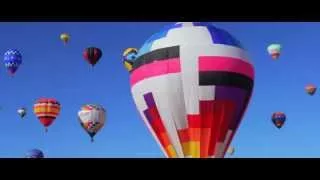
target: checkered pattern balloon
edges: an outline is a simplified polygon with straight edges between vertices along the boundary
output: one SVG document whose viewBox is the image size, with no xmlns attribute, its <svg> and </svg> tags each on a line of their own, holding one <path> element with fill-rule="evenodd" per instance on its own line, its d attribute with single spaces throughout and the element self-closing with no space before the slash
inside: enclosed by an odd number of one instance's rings
<svg viewBox="0 0 320 180">
<path fill-rule="evenodd" d="M 10 74 L 13 75 L 15 74 L 19 67 L 22 63 L 22 57 L 21 53 L 17 50 L 15 49 L 11 49 L 7 51 L 6 51 L 4 55 L 4 62 L 5 66 Z"/>
</svg>

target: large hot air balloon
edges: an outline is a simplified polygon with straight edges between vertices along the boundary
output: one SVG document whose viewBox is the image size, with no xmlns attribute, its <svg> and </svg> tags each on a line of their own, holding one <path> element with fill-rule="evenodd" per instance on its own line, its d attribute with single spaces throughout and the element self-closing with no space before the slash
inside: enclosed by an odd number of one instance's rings
<svg viewBox="0 0 320 180">
<path fill-rule="evenodd" d="M 48 131 L 48 127 L 52 124 L 59 114 L 61 109 L 60 104 L 56 99 L 50 98 L 41 98 L 37 100 L 37 101 L 34 105 L 34 112 L 35 114 L 38 118 L 45 128 L 46 132 Z"/>
<path fill-rule="evenodd" d="M 104 108 L 102 106 L 98 105 L 88 104 L 89 105 L 84 105 L 78 113 L 78 118 L 80 122 L 81 125 L 84 129 L 89 135 L 91 138 L 92 143 L 94 141 L 94 137 L 101 129 L 104 126 L 106 117 L 106 112 Z"/>
<path fill-rule="evenodd" d="M 309 84 L 311 85 L 307 85 L 305 88 L 306 92 L 310 95 L 312 96 L 316 93 L 317 87 L 313 85 Z"/>
<path fill-rule="evenodd" d="M 26 108 L 19 108 L 17 111 L 18 115 L 22 118 L 24 118 L 26 114 L 27 113 Z"/>
<path fill-rule="evenodd" d="M 9 74 L 13 76 L 15 74 L 22 62 L 22 56 L 20 52 L 18 50 L 14 49 L 9 49 L 11 50 L 6 51 L 4 55 L 4 62 L 5 66 L 7 69 L 9 73 Z"/>
<path fill-rule="evenodd" d="M 44 158 L 44 154 L 41 150 L 37 149 L 33 149 L 31 150 L 30 150 L 27 152 L 25 157 L 28 158 Z"/>
<path fill-rule="evenodd" d="M 273 123 L 278 129 L 282 128 L 282 127 L 284 124 L 286 120 L 286 115 L 282 112 L 277 112 L 273 113 L 272 117 L 272 121 Z"/>
<path fill-rule="evenodd" d="M 281 51 L 281 45 L 279 44 L 272 44 L 268 46 L 267 50 L 269 54 L 270 56 L 271 54 L 271 57 L 275 60 L 279 58 Z"/>
<path fill-rule="evenodd" d="M 60 38 L 63 42 L 65 45 L 69 42 L 70 36 L 70 35 L 66 33 L 62 33 L 60 36 Z"/>
<path fill-rule="evenodd" d="M 166 156 L 172 158 L 178 157 L 205 158 L 223 158 L 239 126 L 251 96 L 254 84 L 254 68 L 239 41 L 227 32 L 214 26 L 210 23 L 200 22 L 187 23 L 177 23 L 167 27 L 149 38 L 139 51 L 130 75 L 131 92 L 138 110 L 143 120 Z"/>
<path fill-rule="evenodd" d="M 124 51 L 123 56 L 123 62 L 126 69 L 130 72 L 132 69 L 133 63 L 136 58 L 137 54 L 138 54 L 138 50 L 135 48 L 128 48 Z"/>
<path fill-rule="evenodd" d="M 99 48 L 93 47 L 89 47 L 85 49 L 83 53 L 83 56 L 86 61 L 93 66 L 95 66 L 95 64 L 99 61 L 102 56 L 102 52 Z"/>
</svg>

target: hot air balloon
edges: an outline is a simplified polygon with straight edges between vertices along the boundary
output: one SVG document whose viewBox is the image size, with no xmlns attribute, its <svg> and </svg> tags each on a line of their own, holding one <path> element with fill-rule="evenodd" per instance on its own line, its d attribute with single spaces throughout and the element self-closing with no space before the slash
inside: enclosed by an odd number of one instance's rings
<svg viewBox="0 0 320 180">
<path fill-rule="evenodd" d="M 139 50 L 130 75 L 131 92 L 140 115 L 167 158 L 182 158 L 186 157 L 197 158 L 223 158 L 239 126 L 252 94 L 254 83 L 254 68 L 239 41 L 226 31 L 205 22 L 174 23 L 150 37 Z"/>
<path fill-rule="evenodd" d="M 317 87 L 313 85 L 307 85 L 305 88 L 306 92 L 310 95 L 312 96 L 316 93 Z"/>
<path fill-rule="evenodd" d="M 233 147 L 229 147 L 227 153 L 231 156 L 234 154 L 235 150 L 235 148 Z"/>
<path fill-rule="evenodd" d="M 19 108 L 17 111 L 17 112 L 21 118 L 24 118 L 26 114 L 27 113 L 26 108 Z"/>
<path fill-rule="evenodd" d="M 56 99 L 52 98 L 41 98 L 37 100 L 37 101 L 34 105 L 34 112 L 36 116 L 37 116 L 41 123 L 45 128 L 46 132 L 48 131 L 48 127 L 52 124 L 59 114 L 60 112 L 61 107 L 60 104 Z"/>
<path fill-rule="evenodd" d="M 282 128 L 282 127 L 284 124 L 286 120 L 286 115 L 282 112 L 277 112 L 273 113 L 272 117 L 272 121 L 273 123 L 278 129 Z"/>
<path fill-rule="evenodd" d="M 104 108 L 102 106 L 98 105 L 88 104 L 89 105 L 84 105 L 78 113 L 78 118 L 80 122 L 81 125 L 91 138 L 91 142 L 95 141 L 94 140 L 94 137 L 101 129 L 104 126 L 106 117 L 106 112 Z"/>
<path fill-rule="evenodd" d="M 135 48 L 128 48 L 124 51 L 123 56 L 123 61 L 125 68 L 129 71 L 133 70 L 132 69 L 134 59 L 135 60 L 137 53 L 138 55 L 138 50 Z"/>
<path fill-rule="evenodd" d="M 22 62 L 22 56 L 20 52 L 18 50 L 14 49 L 9 49 L 11 50 L 6 51 L 4 55 L 4 62 L 5 66 L 7 69 L 9 73 L 9 74 L 13 76 L 15 74 Z"/>
<path fill-rule="evenodd" d="M 83 53 L 83 56 L 86 61 L 93 66 L 95 66 L 95 64 L 99 61 L 102 56 L 102 52 L 99 48 L 93 47 L 89 47 L 85 49 Z"/>
<path fill-rule="evenodd" d="M 281 51 L 281 45 L 279 44 L 273 44 L 269 45 L 267 49 L 269 54 L 270 56 L 271 54 L 271 57 L 275 60 L 279 58 Z"/>
<path fill-rule="evenodd" d="M 69 42 L 70 36 L 70 35 L 66 33 L 62 33 L 60 36 L 60 38 L 63 42 L 65 45 Z"/>
<path fill-rule="evenodd" d="M 44 158 L 44 155 L 42 151 L 38 149 L 31 149 L 33 150 L 29 150 L 26 155 L 26 158 Z"/>
</svg>

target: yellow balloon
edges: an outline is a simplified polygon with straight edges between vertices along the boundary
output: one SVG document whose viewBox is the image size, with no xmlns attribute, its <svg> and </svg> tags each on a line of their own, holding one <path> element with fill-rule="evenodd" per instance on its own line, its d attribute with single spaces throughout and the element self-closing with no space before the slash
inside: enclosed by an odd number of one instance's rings
<svg viewBox="0 0 320 180">
<path fill-rule="evenodd" d="M 65 43 L 67 43 L 69 41 L 70 37 L 67 33 L 64 33 L 60 35 L 60 39 Z"/>
</svg>

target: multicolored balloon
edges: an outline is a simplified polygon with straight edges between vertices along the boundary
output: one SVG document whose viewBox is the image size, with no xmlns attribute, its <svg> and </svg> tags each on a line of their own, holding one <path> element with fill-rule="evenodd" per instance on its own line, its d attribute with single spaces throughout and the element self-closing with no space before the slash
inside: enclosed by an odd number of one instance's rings
<svg viewBox="0 0 320 180">
<path fill-rule="evenodd" d="M 140 115 L 162 150 L 166 157 L 173 158 L 179 157 L 204 158 L 223 158 L 239 126 L 248 104 L 254 87 L 254 68 L 239 41 L 226 31 L 216 27 L 208 22 L 184 22 L 174 24 L 151 36 L 139 50 L 130 75 L 131 92 Z"/>
<path fill-rule="evenodd" d="M 4 62 L 5 66 L 7 69 L 9 73 L 9 74 L 13 76 L 16 72 L 22 63 L 22 56 L 20 52 L 18 50 L 14 49 L 9 49 L 11 50 L 6 51 L 4 55 Z"/>
<path fill-rule="evenodd" d="M 19 108 L 17 111 L 18 115 L 22 118 L 24 118 L 26 116 L 27 112 L 26 108 Z"/>
<path fill-rule="evenodd" d="M 33 109 L 35 114 L 45 128 L 46 132 L 48 131 L 48 128 L 54 121 L 60 113 L 61 108 L 60 104 L 56 99 L 52 98 L 39 98 L 34 105 Z"/>
<path fill-rule="evenodd" d="M 93 66 L 95 66 L 98 61 L 99 61 L 102 56 L 102 52 L 99 48 L 93 47 L 89 47 L 85 49 L 83 53 L 83 56 L 86 61 Z"/>
<path fill-rule="evenodd" d="M 273 123 L 278 129 L 282 128 L 282 127 L 284 124 L 286 120 L 286 115 L 282 112 L 277 112 L 273 113 L 272 117 L 272 121 Z"/>
<path fill-rule="evenodd" d="M 135 48 L 128 48 L 124 51 L 123 56 L 123 62 L 125 67 L 129 72 L 131 71 L 133 67 L 133 63 L 136 58 L 137 54 L 138 54 L 138 50 Z"/>
<path fill-rule="evenodd" d="M 87 104 L 89 105 L 84 105 L 78 113 L 78 118 L 80 122 L 81 125 L 84 129 L 89 135 L 91 138 L 92 143 L 94 141 L 94 137 L 104 126 L 106 119 L 106 113 L 105 109 L 101 106 L 99 105 Z"/>
<path fill-rule="evenodd" d="M 62 33 L 60 36 L 60 38 L 63 42 L 65 45 L 69 42 L 70 36 L 70 35 L 66 33 Z"/>
<path fill-rule="evenodd" d="M 31 150 L 30 150 L 27 152 L 25 157 L 28 158 L 44 158 L 44 154 L 41 150 L 37 149 L 33 149 Z"/>
<path fill-rule="evenodd" d="M 282 48 L 280 44 L 272 44 L 268 46 L 267 50 L 269 54 L 270 56 L 271 54 L 271 57 L 275 60 L 279 58 L 281 52 L 281 48 Z"/>
<path fill-rule="evenodd" d="M 313 85 L 309 84 L 311 85 L 307 85 L 305 88 L 305 89 L 307 93 L 308 94 L 312 96 L 316 93 L 317 87 Z"/>
</svg>

